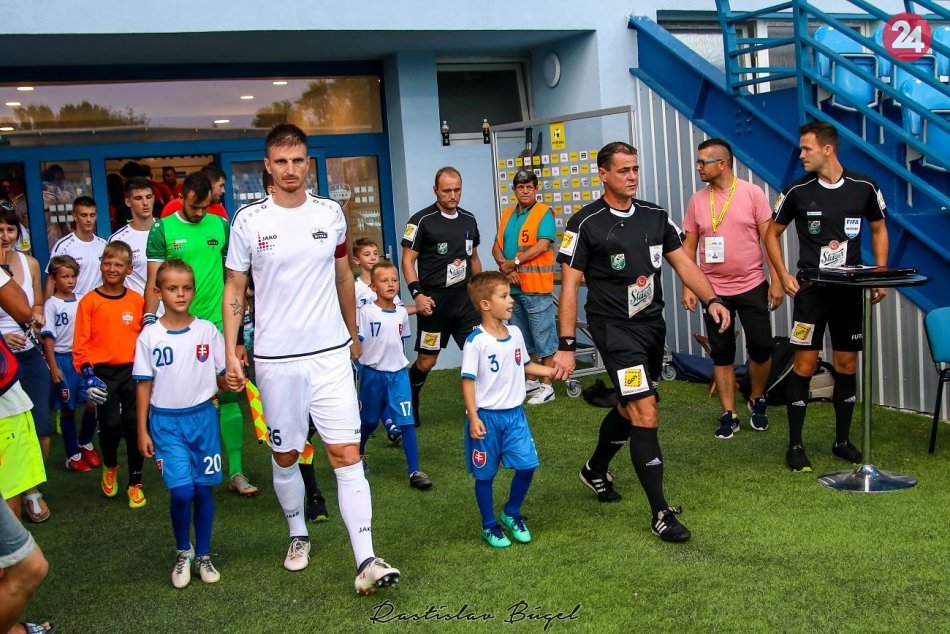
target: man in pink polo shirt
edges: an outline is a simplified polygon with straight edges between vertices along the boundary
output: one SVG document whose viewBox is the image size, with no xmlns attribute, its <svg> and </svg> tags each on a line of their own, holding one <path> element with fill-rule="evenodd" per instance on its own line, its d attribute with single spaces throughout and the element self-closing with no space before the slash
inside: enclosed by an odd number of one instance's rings
<svg viewBox="0 0 950 634">
<path fill-rule="evenodd" d="M 766 431 L 768 423 L 764 390 L 770 368 L 771 342 L 772 335 L 769 313 L 780 305 L 784 296 L 782 285 L 769 262 L 771 285 L 765 279 L 761 244 L 771 217 L 771 211 L 765 194 L 759 187 L 737 178 L 733 172 L 733 157 L 730 145 L 722 139 L 712 138 L 699 144 L 696 165 L 700 177 L 707 185 L 690 198 L 682 225 L 686 235 L 683 249 L 694 258 L 698 247 L 700 255 L 699 264 L 730 313 L 733 325 L 738 313 L 746 339 L 751 390 L 748 406 L 751 413 L 750 425 L 755 431 Z M 734 325 L 722 334 L 708 315 L 704 314 L 714 367 L 713 373 L 723 411 L 715 437 L 721 439 L 730 439 L 740 428 L 735 402 L 736 381 L 734 363 L 736 348 Z M 689 311 L 695 310 L 698 303 L 696 295 L 684 286 L 682 304 Z"/>
</svg>

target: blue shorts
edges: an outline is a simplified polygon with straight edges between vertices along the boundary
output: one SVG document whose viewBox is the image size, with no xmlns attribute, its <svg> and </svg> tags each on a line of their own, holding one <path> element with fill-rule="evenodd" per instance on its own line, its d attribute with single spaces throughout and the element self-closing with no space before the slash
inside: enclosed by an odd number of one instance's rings
<svg viewBox="0 0 950 634">
<path fill-rule="evenodd" d="M 32 553 L 36 546 L 35 542 L 31 535 L 23 526 L 19 520 L 9 508 L 5 502 L 0 497 L 0 569 L 10 568 L 24 560 Z"/>
<path fill-rule="evenodd" d="M 371 425 L 378 423 L 387 405 L 395 414 L 395 421 L 396 426 L 414 425 L 414 419 L 411 406 L 411 390 L 408 376 L 408 372 L 405 368 L 395 372 L 379 371 L 366 366 L 360 366 L 359 396 L 360 402 L 360 416 L 361 422 Z"/>
<path fill-rule="evenodd" d="M 500 460 L 508 469 L 534 469 L 540 464 L 523 406 L 513 408 L 504 410 L 494 410 L 478 409 L 478 415 L 486 428 L 486 436 L 480 440 L 473 440 L 469 433 L 469 422 L 467 416 L 464 433 L 467 469 L 477 480 L 492 480 L 497 473 Z"/>
<path fill-rule="evenodd" d="M 522 332 L 529 354 L 535 355 L 540 359 L 551 356 L 557 351 L 558 341 L 555 319 L 556 313 L 552 294 L 532 294 L 519 293 L 511 295 L 514 301 L 510 323 L 518 327 Z"/>
<path fill-rule="evenodd" d="M 36 432 L 38 437 L 49 437 L 53 435 L 53 429 L 50 414 L 50 409 L 52 390 L 52 383 L 48 364 L 35 346 L 28 350 L 14 353 L 20 365 L 19 379 L 22 387 L 33 403 L 33 407 L 31 411 Z"/>
<path fill-rule="evenodd" d="M 218 412 L 210 400 L 199 405 L 184 409 L 170 409 L 151 407 L 149 430 L 155 450 L 155 459 L 166 485 L 170 489 L 193 483 L 197 486 L 208 486 L 220 484 L 222 480 Z"/>
<path fill-rule="evenodd" d="M 60 394 L 62 386 L 54 385 L 54 401 L 56 409 L 74 410 L 87 401 L 87 392 L 80 375 L 74 368 L 72 354 L 68 353 L 55 353 L 55 360 L 63 376 L 63 382 L 69 393 L 68 401 L 64 403 Z"/>
</svg>

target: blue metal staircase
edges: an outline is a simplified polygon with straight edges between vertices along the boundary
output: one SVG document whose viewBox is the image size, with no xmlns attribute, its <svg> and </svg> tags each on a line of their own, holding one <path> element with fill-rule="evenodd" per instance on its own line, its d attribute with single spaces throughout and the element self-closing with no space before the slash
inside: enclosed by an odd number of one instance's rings
<svg viewBox="0 0 950 634">
<path fill-rule="evenodd" d="M 724 40 L 727 73 L 718 69 L 649 19 L 634 16 L 628 24 L 638 36 L 639 66 L 629 71 L 709 135 L 729 139 L 736 157 L 777 190 L 801 174 L 797 126 L 813 118 L 835 123 L 842 141 L 839 150 L 843 165 L 874 177 L 883 191 L 889 207 L 890 265 L 915 267 L 932 279 L 926 286 L 903 289 L 904 294 L 925 311 L 947 304 L 950 299 L 950 176 L 950 156 L 945 150 L 932 147 L 906 131 L 901 123 L 902 108 L 914 113 L 939 133 L 950 133 L 949 121 L 911 99 L 853 60 L 836 52 L 809 34 L 809 22 L 829 25 L 874 54 L 886 57 L 902 71 L 939 91 L 948 87 L 910 64 L 891 58 L 884 48 L 808 2 L 797 0 L 749 12 L 731 12 L 728 0 L 717 1 Z M 819 54 L 874 87 L 886 105 L 863 104 L 820 73 L 816 59 Z M 739 38 L 736 27 L 741 22 L 778 14 L 791 18 L 795 27 L 794 38 Z M 794 44 L 797 62 L 794 67 L 742 66 L 756 52 Z M 796 87 L 754 94 L 749 89 L 757 83 L 794 78 Z M 929 0 L 906 3 L 910 12 L 919 4 L 934 17 L 950 21 L 950 10 Z M 850 1 L 869 18 L 886 22 L 891 16 L 862 0 Z M 929 170 L 910 163 L 919 157 L 938 168 Z M 946 46 L 934 41 L 934 52 L 950 53 Z M 848 109 L 828 105 L 831 101 L 818 99 L 829 96 Z M 871 260 L 869 243 L 865 243 L 865 259 Z"/>
</svg>

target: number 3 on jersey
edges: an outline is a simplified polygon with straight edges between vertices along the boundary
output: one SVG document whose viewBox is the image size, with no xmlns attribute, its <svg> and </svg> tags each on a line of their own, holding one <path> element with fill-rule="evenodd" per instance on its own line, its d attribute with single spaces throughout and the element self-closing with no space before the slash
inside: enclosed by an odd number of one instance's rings
<svg viewBox="0 0 950 634">
<path fill-rule="evenodd" d="M 491 372 L 497 373 L 501 369 L 495 354 L 489 355 L 490 367 Z"/>
</svg>

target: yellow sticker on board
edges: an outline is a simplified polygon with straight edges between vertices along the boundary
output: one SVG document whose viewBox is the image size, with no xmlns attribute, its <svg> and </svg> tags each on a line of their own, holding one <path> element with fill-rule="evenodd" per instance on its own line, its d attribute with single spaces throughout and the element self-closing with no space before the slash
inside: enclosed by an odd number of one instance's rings
<svg viewBox="0 0 950 634">
<path fill-rule="evenodd" d="M 572 162 L 577 162 L 578 160 L 578 152 L 574 151 L 573 151 L 569 153 L 569 160 Z"/>
<path fill-rule="evenodd" d="M 562 150 L 566 148 L 566 139 L 564 123 L 562 122 L 551 123 L 549 127 L 549 136 L 552 150 Z"/>
</svg>

